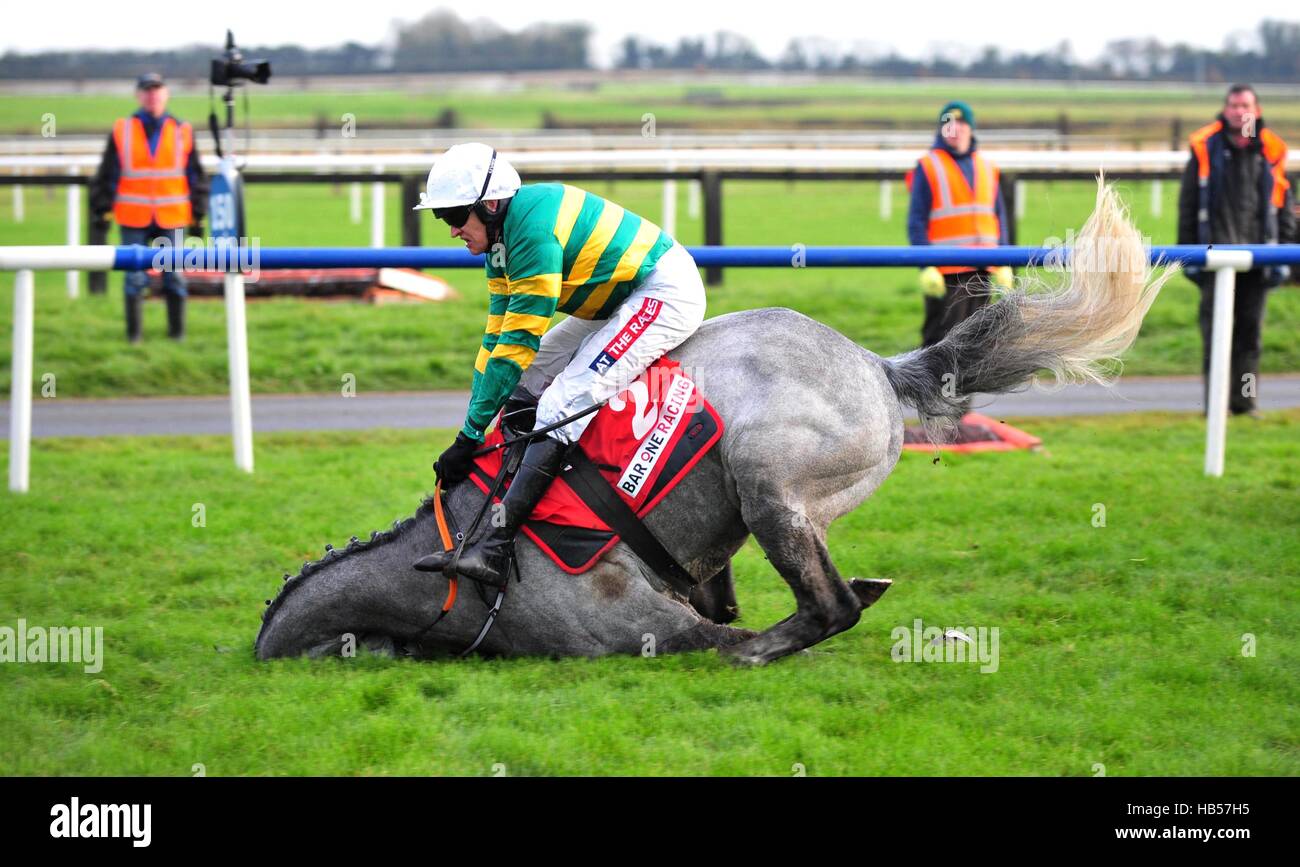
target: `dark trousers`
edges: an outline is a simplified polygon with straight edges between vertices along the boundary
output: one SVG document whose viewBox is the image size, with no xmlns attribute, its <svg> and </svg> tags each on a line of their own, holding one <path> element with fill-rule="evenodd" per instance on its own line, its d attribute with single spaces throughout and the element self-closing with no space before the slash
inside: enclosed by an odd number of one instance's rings
<svg viewBox="0 0 1300 867">
<path fill-rule="evenodd" d="M 967 271 L 944 275 L 946 292 L 942 297 L 924 295 L 925 317 L 922 329 L 922 347 L 930 346 L 941 341 L 951 329 L 989 302 L 987 273 L 980 271 Z"/>
<path fill-rule="evenodd" d="M 1267 295 L 1260 269 L 1239 273 L 1236 278 L 1232 337 L 1230 350 L 1229 409 L 1234 415 L 1256 410 L 1259 381 L 1259 367 L 1262 343 L 1262 327 Z M 1208 386 L 1215 291 L 1215 276 L 1213 272 L 1204 272 L 1197 281 L 1201 292 L 1199 319 L 1203 350 L 1203 393 L 1208 408 Z"/>
<path fill-rule="evenodd" d="M 164 293 L 166 300 L 169 337 L 179 340 L 184 339 L 185 327 L 185 305 L 187 289 L 182 270 L 178 268 L 164 268 L 161 273 Z M 148 285 L 147 271 L 126 271 L 124 275 L 124 294 L 126 334 L 129 341 L 138 342 L 141 338 L 143 313 L 142 306 Z M 184 243 L 185 228 L 163 229 L 154 224 L 147 227 L 120 227 L 122 244 L 150 246 L 156 238 L 167 239 L 173 246 L 182 247 Z"/>
<path fill-rule="evenodd" d="M 150 246 L 156 238 L 163 238 L 169 240 L 173 246 L 184 246 L 185 228 L 171 229 L 163 229 L 154 224 L 147 227 L 120 227 L 122 245 L 137 245 Z M 188 292 L 182 270 L 164 269 L 162 273 L 163 289 L 166 294 L 185 297 Z M 127 295 L 144 294 L 148 286 L 148 276 L 146 271 L 126 271 L 124 275 L 124 290 Z"/>
</svg>

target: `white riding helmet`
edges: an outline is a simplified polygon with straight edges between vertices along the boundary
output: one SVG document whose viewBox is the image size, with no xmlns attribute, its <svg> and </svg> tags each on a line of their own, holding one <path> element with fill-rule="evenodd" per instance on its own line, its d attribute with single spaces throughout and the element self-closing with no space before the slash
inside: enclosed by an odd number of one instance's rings
<svg viewBox="0 0 1300 867">
<path fill-rule="evenodd" d="M 466 143 L 453 146 L 435 161 L 427 177 L 426 188 L 415 210 L 475 205 L 484 200 L 504 199 L 512 197 L 521 187 L 521 180 L 517 172 L 509 162 L 498 155 L 495 149 L 483 143 Z"/>
</svg>

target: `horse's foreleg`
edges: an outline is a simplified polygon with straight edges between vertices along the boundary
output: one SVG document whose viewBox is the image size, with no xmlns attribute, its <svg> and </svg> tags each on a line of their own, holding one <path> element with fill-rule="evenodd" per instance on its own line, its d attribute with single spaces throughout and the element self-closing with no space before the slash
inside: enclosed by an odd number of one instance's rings
<svg viewBox="0 0 1300 867">
<path fill-rule="evenodd" d="M 763 664 L 806 648 L 850 628 L 858 622 L 863 605 L 862 600 L 837 573 L 821 534 L 806 516 L 785 506 L 773 491 L 746 505 L 746 523 L 774 567 L 789 585 L 796 599 L 797 609 L 794 614 L 756 636 L 726 649 L 737 661 L 752 664 Z"/>
<path fill-rule="evenodd" d="M 661 654 L 675 653 L 687 651 L 717 649 L 725 653 L 729 648 L 756 636 L 754 631 L 702 621 L 689 629 L 670 636 L 658 645 L 657 652 Z"/>
<path fill-rule="evenodd" d="M 733 572 L 729 561 L 726 566 L 710 579 L 691 590 L 690 603 L 700 615 L 717 624 L 727 624 L 736 620 L 740 614 L 735 594 Z"/>
</svg>

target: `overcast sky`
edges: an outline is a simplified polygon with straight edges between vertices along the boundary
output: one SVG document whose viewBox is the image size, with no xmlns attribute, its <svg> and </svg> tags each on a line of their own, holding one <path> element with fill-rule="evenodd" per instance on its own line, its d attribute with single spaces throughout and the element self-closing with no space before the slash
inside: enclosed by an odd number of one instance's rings
<svg viewBox="0 0 1300 867">
<path fill-rule="evenodd" d="M 846 48 L 861 42 L 883 53 L 891 48 L 916 59 L 940 53 L 963 58 L 985 44 L 998 44 L 1006 53 L 1041 50 L 1069 38 L 1076 59 L 1096 59 L 1108 40 L 1135 35 L 1220 49 L 1226 33 L 1253 31 L 1261 19 L 1300 20 L 1300 5 L 1294 0 L 1238 0 L 1207 15 L 1186 0 L 1094 0 L 1037 4 L 1041 14 L 1028 14 L 1033 4 L 937 0 L 915 3 L 875 3 L 868 0 L 799 0 L 795 3 L 705 2 L 698 0 L 655 0 L 651 3 L 512 0 L 450 5 L 462 19 L 488 17 L 510 29 L 542 21 L 585 21 L 594 27 L 592 46 L 596 62 L 604 66 L 614 56 L 618 42 L 631 32 L 663 43 L 724 29 L 747 35 L 767 57 L 777 57 L 792 36 L 824 37 Z M 179 6 L 154 5 L 152 15 L 139 7 L 120 7 L 102 0 L 25 3 L 15 0 L 5 12 L 0 49 L 28 51 L 58 48 L 160 48 L 200 41 L 218 43 L 228 25 L 244 45 L 292 43 L 315 48 L 351 40 L 374 45 L 385 38 L 394 19 L 412 20 L 447 3 L 393 0 L 315 4 L 238 0 Z M 1238 17 L 1226 21 L 1229 9 Z"/>
</svg>

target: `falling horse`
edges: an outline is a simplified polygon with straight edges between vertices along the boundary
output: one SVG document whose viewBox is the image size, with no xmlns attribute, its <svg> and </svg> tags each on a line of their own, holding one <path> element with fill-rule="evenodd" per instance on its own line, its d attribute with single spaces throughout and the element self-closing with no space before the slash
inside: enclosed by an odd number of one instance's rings
<svg viewBox="0 0 1300 867">
<path fill-rule="evenodd" d="M 1060 381 L 1105 381 L 1105 364 L 1130 347 L 1165 278 L 1154 274 L 1139 235 L 1112 189 L 1099 183 L 1096 209 L 1079 234 L 1069 273 L 1058 288 L 1024 282 L 956 327 L 938 344 L 886 360 L 824 325 L 786 308 L 751 309 L 710 319 L 668 356 L 686 368 L 726 423 L 721 440 L 645 519 L 645 524 L 699 584 L 688 596 L 676 591 L 621 542 L 579 576 L 562 571 L 522 534 L 517 543 L 518 581 L 478 651 L 494 655 L 585 655 L 718 649 L 738 662 L 761 664 L 800 651 L 854 626 L 888 582 L 847 582 L 840 577 L 826 543 L 828 525 L 864 502 L 893 470 L 903 446 L 903 405 L 914 406 L 927 426 L 939 434 L 954 427 L 976 393 L 1001 393 L 1025 386 L 1044 370 Z M 303 567 L 266 609 L 255 649 L 259 658 L 336 654 L 350 641 L 378 650 L 428 657 L 463 651 L 483 629 L 485 609 L 469 592 L 431 629 L 452 586 L 441 574 L 414 571 L 411 564 L 439 546 L 432 498 L 410 518 Z M 751 534 L 794 594 L 795 613 L 759 633 L 727 625 L 736 616 L 729 561 Z M 447 511 L 457 526 L 468 527 L 485 496 L 467 480 L 443 495 Z"/>
</svg>

